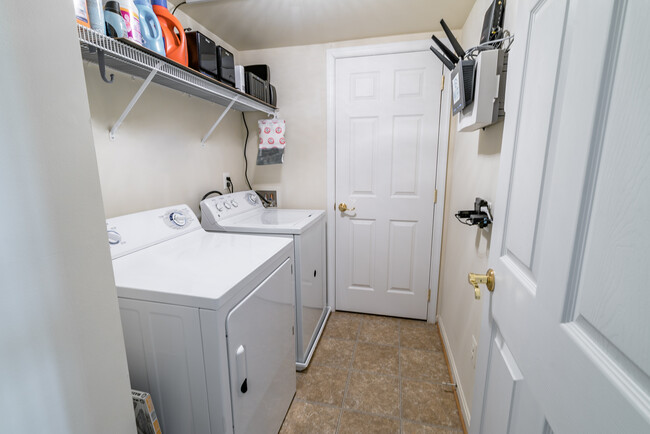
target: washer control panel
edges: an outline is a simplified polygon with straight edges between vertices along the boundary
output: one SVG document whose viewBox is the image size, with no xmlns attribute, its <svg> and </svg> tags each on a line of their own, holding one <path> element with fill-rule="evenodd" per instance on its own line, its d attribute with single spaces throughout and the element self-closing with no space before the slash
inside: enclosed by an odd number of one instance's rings
<svg viewBox="0 0 650 434">
<path fill-rule="evenodd" d="M 113 218 L 106 221 L 107 237 L 113 259 L 141 249 L 202 228 L 198 220 L 191 209 L 185 204 L 172 207 L 153 210 Z"/>
<path fill-rule="evenodd" d="M 264 206 L 258 194 L 253 191 L 244 191 L 208 198 L 201 202 L 201 210 L 202 218 L 206 218 L 212 223 L 216 223 L 227 218 L 239 215 L 254 209 L 263 208 Z"/>
</svg>

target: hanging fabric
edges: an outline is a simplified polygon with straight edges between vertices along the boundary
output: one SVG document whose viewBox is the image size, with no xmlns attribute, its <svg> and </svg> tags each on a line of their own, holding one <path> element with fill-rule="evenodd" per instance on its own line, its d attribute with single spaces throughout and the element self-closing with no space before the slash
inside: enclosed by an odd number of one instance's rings
<svg viewBox="0 0 650 434">
<path fill-rule="evenodd" d="M 283 160 L 286 143 L 285 136 L 285 130 L 286 126 L 285 121 L 274 116 L 274 119 L 264 119 L 258 121 L 259 131 L 258 129 L 259 139 L 259 149 L 257 159 L 257 165 L 263 165 L 282 164 Z"/>
</svg>

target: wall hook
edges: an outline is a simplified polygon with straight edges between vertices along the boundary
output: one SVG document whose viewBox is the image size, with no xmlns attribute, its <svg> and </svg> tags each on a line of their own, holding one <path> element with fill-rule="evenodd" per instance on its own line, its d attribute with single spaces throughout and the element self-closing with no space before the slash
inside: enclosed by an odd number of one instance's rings
<svg viewBox="0 0 650 434">
<path fill-rule="evenodd" d="M 99 49 L 97 51 L 97 56 L 100 73 L 102 79 L 107 83 L 113 83 L 114 79 L 114 74 L 110 74 L 110 79 L 106 79 L 106 71 L 104 54 L 103 50 Z"/>
</svg>

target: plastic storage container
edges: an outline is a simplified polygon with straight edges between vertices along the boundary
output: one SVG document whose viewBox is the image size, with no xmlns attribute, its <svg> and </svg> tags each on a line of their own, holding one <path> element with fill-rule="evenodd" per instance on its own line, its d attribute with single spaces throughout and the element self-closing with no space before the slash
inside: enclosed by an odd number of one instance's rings
<svg viewBox="0 0 650 434">
<path fill-rule="evenodd" d="M 117 1 L 107 1 L 105 5 L 104 15 L 106 31 L 106 34 L 111 37 L 118 38 L 123 38 L 127 37 L 125 21 L 121 14 L 119 2 Z"/>
<path fill-rule="evenodd" d="M 167 7 L 167 0 L 152 0 L 153 10 L 158 18 L 162 31 L 165 43 L 165 51 L 168 58 L 177 62 L 188 67 L 188 57 L 186 36 L 183 28 L 179 20 L 171 14 Z"/>
<path fill-rule="evenodd" d="M 134 0 L 140 15 L 140 27 L 143 46 L 163 56 L 166 56 L 165 45 L 160 24 L 158 19 L 152 8 L 150 0 Z"/>
<path fill-rule="evenodd" d="M 105 24 L 103 8 L 102 4 L 102 0 L 86 0 L 89 19 L 91 28 L 96 31 L 102 34 L 105 34 Z"/>
<path fill-rule="evenodd" d="M 87 5 L 85 0 L 74 0 L 74 4 L 75 12 L 77 23 L 86 27 L 90 28 L 90 24 L 89 20 L 88 15 Z"/>
<path fill-rule="evenodd" d="M 140 19 L 138 9 L 133 1 L 134 0 L 119 0 L 121 14 L 124 19 L 126 27 L 127 38 L 136 43 L 142 45 L 142 41 L 140 25 Z"/>
</svg>

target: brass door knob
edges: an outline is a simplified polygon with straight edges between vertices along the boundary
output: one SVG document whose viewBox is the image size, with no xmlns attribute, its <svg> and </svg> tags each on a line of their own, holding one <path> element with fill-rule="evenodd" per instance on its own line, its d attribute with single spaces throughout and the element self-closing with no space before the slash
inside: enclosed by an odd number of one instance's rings
<svg viewBox="0 0 650 434">
<path fill-rule="evenodd" d="M 485 275 L 472 273 L 468 273 L 468 280 L 470 284 L 474 287 L 475 293 L 475 299 L 479 301 L 481 294 L 479 284 L 485 284 L 490 292 L 493 292 L 495 287 L 495 275 L 493 269 L 488 269 Z"/>
<path fill-rule="evenodd" d="M 348 208 L 346 204 L 344 203 L 340 203 L 338 207 L 339 211 L 342 212 L 350 211 L 354 211 L 356 208 Z"/>
</svg>

